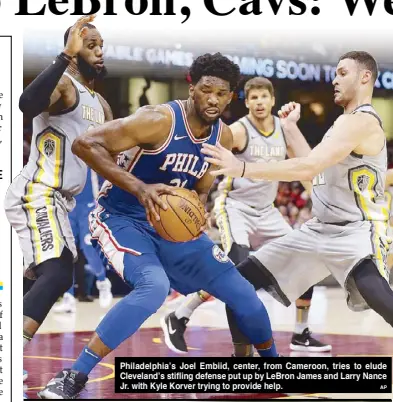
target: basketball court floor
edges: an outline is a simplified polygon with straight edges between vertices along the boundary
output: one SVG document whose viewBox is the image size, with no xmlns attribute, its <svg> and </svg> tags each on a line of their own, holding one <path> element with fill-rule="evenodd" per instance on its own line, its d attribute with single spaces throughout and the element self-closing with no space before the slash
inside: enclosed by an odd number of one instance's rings
<svg viewBox="0 0 393 402">
<path fill-rule="evenodd" d="M 289 351 L 289 345 L 295 320 L 295 306 L 285 308 L 262 291 L 260 296 L 267 306 L 271 319 L 278 350 L 285 356 L 393 356 L 393 332 L 391 327 L 381 318 L 371 311 L 356 313 L 352 312 L 347 308 L 343 293 L 339 288 L 317 287 L 314 292 L 313 305 L 310 312 L 310 328 L 316 337 L 333 345 L 332 353 L 310 354 Z M 80 397 L 84 399 L 154 399 L 259 399 L 334 399 L 339 400 L 352 399 L 363 400 L 392 398 L 393 394 L 323 394 L 303 395 L 259 394 L 114 394 L 114 357 L 133 356 L 176 357 L 163 343 L 163 336 L 159 323 L 160 317 L 170 311 L 178 305 L 181 299 L 177 299 L 169 305 L 164 305 L 157 313 L 144 323 L 143 328 L 101 362 L 97 368 L 92 372 L 90 381 Z M 56 314 L 51 312 L 38 334 L 25 350 L 24 368 L 28 370 L 29 376 L 25 384 L 29 398 L 37 399 L 36 392 L 43 387 L 52 376 L 60 370 L 71 365 L 106 312 L 95 303 L 78 303 L 76 314 Z M 221 302 L 214 300 L 201 306 L 192 318 L 186 335 L 190 349 L 189 356 L 228 356 L 232 353 L 231 340 L 227 325 L 224 306 Z"/>
</svg>

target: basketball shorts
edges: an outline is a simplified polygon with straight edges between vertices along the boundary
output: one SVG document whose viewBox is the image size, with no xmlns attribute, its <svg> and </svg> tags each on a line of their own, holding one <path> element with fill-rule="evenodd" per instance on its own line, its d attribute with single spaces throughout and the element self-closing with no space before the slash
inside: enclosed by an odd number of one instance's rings
<svg viewBox="0 0 393 402">
<path fill-rule="evenodd" d="M 130 216 L 116 213 L 108 213 L 100 204 L 90 215 L 90 230 L 92 234 L 92 244 L 99 253 L 104 265 L 109 263 L 122 279 L 132 276 L 132 272 L 143 265 L 153 265 L 158 270 L 164 270 L 171 283 L 172 288 L 185 295 L 192 293 L 201 289 L 209 291 L 209 284 L 227 269 L 235 269 L 234 265 L 221 249 L 216 245 L 204 234 L 197 239 L 189 242 L 177 243 L 167 241 L 159 236 L 146 220 L 136 219 Z"/>
<path fill-rule="evenodd" d="M 365 259 L 372 259 L 382 277 L 388 281 L 389 277 L 386 261 L 390 240 L 387 234 L 387 224 L 380 222 L 359 221 L 343 226 L 322 223 L 314 217 L 296 230 L 281 238 L 274 240 L 257 251 L 254 255 L 263 265 L 267 270 L 266 274 L 272 279 L 276 286 L 271 292 L 273 296 L 286 305 L 295 300 L 313 285 L 317 284 L 331 274 L 346 292 L 348 307 L 354 311 L 361 311 L 369 308 L 357 289 L 351 273 L 356 266 Z"/>
<path fill-rule="evenodd" d="M 258 210 L 236 200 L 226 198 L 224 202 L 219 197 L 216 201 L 214 209 L 217 225 L 220 232 L 222 245 L 226 254 L 230 251 L 233 243 L 246 247 L 252 250 L 257 250 L 264 244 L 272 240 L 283 236 L 291 232 L 292 228 L 285 220 L 280 212 L 272 205 L 262 210 Z"/>
<path fill-rule="evenodd" d="M 64 246 L 68 248 L 77 259 L 77 254 L 73 235 L 67 213 L 74 208 L 75 201 L 66 199 L 61 193 L 40 183 L 34 183 L 19 175 L 12 183 L 7 192 L 4 205 L 6 214 L 10 224 L 17 233 L 24 260 L 24 268 L 25 276 L 31 279 L 35 279 L 32 268 L 49 259 L 61 257 Z"/>
</svg>

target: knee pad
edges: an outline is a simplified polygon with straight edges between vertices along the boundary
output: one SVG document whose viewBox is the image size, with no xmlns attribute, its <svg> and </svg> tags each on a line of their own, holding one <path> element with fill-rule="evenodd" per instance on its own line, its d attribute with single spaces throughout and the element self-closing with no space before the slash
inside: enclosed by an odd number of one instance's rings
<svg viewBox="0 0 393 402">
<path fill-rule="evenodd" d="M 303 300 L 308 301 L 312 299 L 314 287 L 312 287 L 306 291 L 303 295 L 298 298 L 301 300 Z"/>
<path fill-rule="evenodd" d="M 239 245 L 233 242 L 230 252 L 228 253 L 228 257 L 232 260 L 235 265 L 240 263 L 242 262 L 248 257 L 249 253 L 249 249 L 248 247 Z"/>
<path fill-rule="evenodd" d="M 37 279 L 36 280 L 29 291 L 24 297 L 23 310 L 24 315 L 35 320 L 35 322 L 42 323 L 49 311 L 60 296 L 70 288 L 73 282 L 73 257 L 70 249 L 64 248 L 62 254 L 59 258 L 55 258 L 45 261 L 34 268 Z"/>
<path fill-rule="evenodd" d="M 362 262 L 353 270 L 352 275 L 359 292 L 371 309 L 372 309 L 385 319 L 392 327 L 393 325 L 393 292 L 388 283 L 380 274 L 376 266 L 372 260 L 368 259 Z"/>
<path fill-rule="evenodd" d="M 264 267 L 261 262 L 254 257 L 251 256 L 236 266 L 236 267 L 244 278 L 246 279 L 254 286 L 255 290 L 264 289 L 266 290 L 274 284 L 267 274 L 267 270 Z"/>
</svg>

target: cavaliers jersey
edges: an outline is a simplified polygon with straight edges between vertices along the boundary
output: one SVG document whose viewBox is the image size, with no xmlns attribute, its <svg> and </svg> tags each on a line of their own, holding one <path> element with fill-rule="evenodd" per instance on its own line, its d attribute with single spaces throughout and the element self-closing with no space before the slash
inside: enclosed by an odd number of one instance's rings
<svg viewBox="0 0 393 402">
<path fill-rule="evenodd" d="M 209 137 L 199 139 L 194 137 L 186 117 L 186 112 L 182 101 L 174 101 L 164 105 L 170 110 L 172 117 L 172 126 L 169 134 L 164 144 L 156 150 L 148 150 L 136 147 L 119 155 L 118 165 L 148 185 L 160 183 L 190 189 L 194 188 L 198 180 L 204 176 L 210 165 L 205 159 L 205 155 L 201 153 L 203 143 L 215 145 L 219 142 L 223 125 L 220 119 L 212 125 Z M 136 196 L 106 181 L 101 190 L 98 202 L 109 212 L 129 215 L 138 219 L 146 219 L 145 209 L 139 202 Z"/>
<path fill-rule="evenodd" d="M 263 133 L 258 129 L 255 126 L 249 118 L 245 116 L 238 121 L 244 126 L 246 132 L 247 138 L 245 149 L 241 152 L 236 154 L 237 158 L 247 163 L 268 162 L 274 162 L 286 159 L 287 148 L 283 132 L 280 123 L 279 118 L 274 116 L 274 130 L 268 134 Z M 241 202 L 256 209 L 263 209 L 273 204 L 277 195 L 278 185 L 278 181 L 261 180 L 242 178 L 237 178 L 225 177 L 218 187 L 221 194 L 220 203 L 227 197 Z"/>
<path fill-rule="evenodd" d="M 72 153 L 71 147 L 75 139 L 89 129 L 104 123 L 105 119 L 104 111 L 97 94 L 80 83 L 69 74 L 65 73 L 71 80 L 76 92 L 76 102 L 74 106 L 57 114 L 44 112 L 33 119 L 33 133 L 29 160 L 20 174 L 32 183 L 39 183 L 71 196 L 75 195 L 81 192 L 85 185 L 87 170 L 85 163 Z"/>
<path fill-rule="evenodd" d="M 384 195 L 387 166 L 387 152 L 386 141 L 380 153 L 374 156 L 360 155 L 353 152 L 343 160 L 337 164 L 328 168 L 313 179 L 313 190 L 312 194 L 313 214 L 323 223 L 340 223 L 360 221 L 388 221 L 389 213 Z M 376 117 L 382 128 L 382 122 L 372 105 L 366 104 L 358 107 L 352 113 L 369 113 Z M 331 135 L 331 129 L 325 134 L 324 139 Z"/>
</svg>

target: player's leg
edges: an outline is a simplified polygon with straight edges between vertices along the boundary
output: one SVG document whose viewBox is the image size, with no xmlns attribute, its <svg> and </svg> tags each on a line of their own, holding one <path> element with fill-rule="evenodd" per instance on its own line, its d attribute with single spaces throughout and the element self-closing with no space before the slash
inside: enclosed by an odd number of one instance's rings
<svg viewBox="0 0 393 402">
<path fill-rule="evenodd" d="M 95 276 L 96 280 L 96 285 L 99 292 L 99 303 L 102 308 L 108 308 L 113 300 L 113 296 L 111 290 L 112 285 L 106 274 L 106 268 L 99 256 L 98 252 L 93 247 L 91 243 L 91 234 L 89 228 L 89 222 L 87 213 L 82 213 L 79 220 L 80 234 L 80 247 L 84 254 L 88 264 L 88 267 Z"/>
<path fill-rule="evenodd" d="M 97 218 L 94 224 L 92 233 L 93 243 L 99 244 L 101 257 L 104 263 L 108 262 L 133 290 L 113 307 L 109 311 L 100 323 L 92 337 L 70 369 L 64 370 L 48 383 L 45 389 L 38 394 L 43 399 L 73 399 L 80 393 L 87 381 L 91 371 L 102 359 L 136 331 L 148 317 L 157 311 L 164 301 L 169 289 L 169 281 L 155 252 L 155 245 L 147 233 L 149 229 L 146 223 L 145 228 L 128 218 L 112 216 L 104 219 Z M 59 381 L 63 386 L 60 390 Z"/>
<path fill-rule="evenodd" d="M 382 275 L 379 271 L 375 262 L 371 259 L 364 260 L 353 270 L 352 275 L 355 284 L 359 292 L 370 308 L 380 315 L 383 319 L 393 327 L 393 291 L 389 285 L 388 281 L 385 275 Z"/>
<path fill-rule="evenodd" d="M 36 185 L 19 176 L 10 186 L 5 201 L 5 209 L 8 220 L 17 233 L 24 258 L 25 275 L 35 281 L 31 288 L 25 295 L 23 301 L 23 312 L 24 316 L 23 329 L 24 347 L 30 341 L 59 297 L 71 286 L 73 275 L 73 260 L 76 255 L 76 250 L 65 206 L 60 204 L 61 200 L 55 196 L 54 191 L 42 185 Z"/>
<path fill-rule="evenodd" d="M 54 305 L 51 311 L 55 313 L 64 313 L 71 314 L 76 312 L 75 286 L 75 265 L 74 268 L 73 282 L 71 286 L 63 295 L 60 301 Z M 75 244 L 79 246 L 79 227 L 77 217 L 77 208 L 74 208 L 74 210 L 70 212 L 68 216 L 71 227 L 72 232 L 75 240 Z M 78 260 L 79 258 L 79 252 L 78 254 Z"/>
<path fill-rule="evenodd" d="M 238 263 L 247 257 L 249 252 L 248 225 L 247 216 L 239 209 L 227 206 L 218 200 L 215 207 L 216 219 L 219 229 L 221 237 L 221 243 L 224 251 L 235 264 Z M 168 340 L 167 345 L 172 351 L 179 353 L 188 353 L 188 348 L 184 336 L 187 324 L 194 311 L 211 297 L 209 293 L 203 290 L 199 290 L 198 292 L 189 294 L 176 310 L 166 315 L 161 321 L 161 325 L 166 336 L 164 340 Z M 176 329 L 173 333 L 172 329 Z"/>
<path fill-rule="evenodd" d="M 393 292 L 389 284 L 389 271 L 386 264 L 386 256 L 389 248 L 388 239 L 386 233 L 387 227 L 384 222 L 365 222 L 352 223 L 342 228 L 327 228 L 332 232 L 327 232 L 323 252 L 326 264 L 339 284 L 346 290 L 348 305 L 353 311 L 360 311 L 370 308 L 377 312 L 387 322 L 393 326 Z"/>
<path fill-rule="evenodd" d="M 254 286 L 255 290 L 264 289 L 284 305 L 289 306 L 291 302 L 296 300 L 308 288 L 328 276 L 329 272 L 321 262 L 316 252 L 318 243 L 317 235 L 305 229 L 294 231 L 265 245 L 254 254 L 237 266 L 240 273 Z M 235 356 L 248 356 L 250 348 L 250 341 L 246 342 L 245 335 L 238 325 L 231 309 L 227 307 L 228 322 L 231 332 L 234 345 Z"/>
<path fill-rule="evenodd" d="M 313 287 L 312 287 L 296 300 L 296 309 L 295 326 L 290 345 L 291 350 L 315 352 L 330 351 L 332 345 L 325 344 L 314 338 L 309 329 L 308 319 L 310 310 L 313 292 Z M 253 249 L 258 249 L 263 245 L 288 234 L 293 230 L 276 207 L 269 207 L 260 212 L 259 217 L 255 223 L 257 230 L 252 237 L 252 242 L 257 242 L 256 246 L 252 243 Z"/>
<path fill-rule="evenodd" d="M 259 352 L 265 356 L 277 356 L 273 340 L 269 318 L 265 308 L 250 283 L 243 278 L 235 268 L 234 264 L 230 261 L 226 254 L 204 234 L 199 239 L 181 245 L 175 244 L 164 244 L 160 249 L 160 258 L 163 262 L 166 271 L 174 287 L 182 293 L 190 293 L 198 289 L 204 289 L 217 298 L 230 305 L 234 312 L 238 325 L 257 347 Z"/>
</svg>

